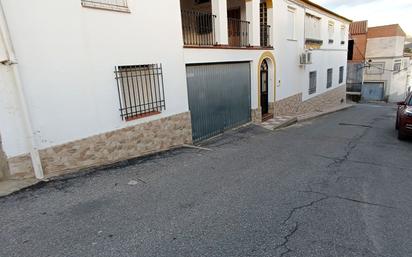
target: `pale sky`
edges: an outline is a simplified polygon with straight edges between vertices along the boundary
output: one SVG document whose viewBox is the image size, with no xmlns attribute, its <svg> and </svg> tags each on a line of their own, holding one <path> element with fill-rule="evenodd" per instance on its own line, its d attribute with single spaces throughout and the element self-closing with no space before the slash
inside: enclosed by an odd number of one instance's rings
<svg viewBox="0 0 412 257">
<path fill-rule="evenodd" d="M 369 26 L 375 26 L 398 23 L 409 36 L 412 36 L 412 0 L 311 0 L 314 2 L 355 21 L 364 20 L 369 20 Z"/>
</svg>

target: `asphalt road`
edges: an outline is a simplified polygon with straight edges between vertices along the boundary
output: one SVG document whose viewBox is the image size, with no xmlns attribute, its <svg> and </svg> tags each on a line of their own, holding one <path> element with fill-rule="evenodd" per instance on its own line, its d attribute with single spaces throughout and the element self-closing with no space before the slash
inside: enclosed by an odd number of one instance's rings
<svg viewBox="0 0 412 257">
<path fill-rule="evenodd" d="M 203 144 L 204 150 L 185 148 L 139 160 L 132 165 L 98 171 L 56 181 L 0 199 L 0 257 L 121 256 L 142 256 L 211 257 L 215 256 L 354 257 L 412 257 L 412 141 L 398 142 L 394 128 L 395 108 L 388 106 L 359 105 L 350 109 L 275 132 L 268 131 L 256 126 L 244 127 Z"/>
</svg>

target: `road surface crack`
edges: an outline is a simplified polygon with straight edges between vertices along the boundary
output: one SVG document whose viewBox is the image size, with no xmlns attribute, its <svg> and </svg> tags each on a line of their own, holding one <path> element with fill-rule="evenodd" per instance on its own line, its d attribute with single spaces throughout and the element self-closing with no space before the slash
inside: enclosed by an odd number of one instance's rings
<svg viewBox="0 0 412 257">
<path fill-rule="evenodd" d="M 282 257 L 294 251 L 288 246 L 291 237 L 298 231 L 299 226 L 297 222 L 296 222 L 294 226 L 283 238 L 283 242 L 275 247 L 275 249 L 279 249 L 282 248 L 286 249 L 280 254 L 280 257 Z M 311 201 L 310 203 L 302 205 L 292 208 L 287 217 L 283 220 L 282 225 L 282 226 L 286 226 L 287 224 L 293 217 L 296 212 L 303 209 L 312 207 L 316 204 L 329 198 L 328 196 L 324 196 L 319 199 Z"/>
<path fill-rule="evenodd" d="M 299 192 L 308 193 L 322 195 L 327 198 L 332 198 L 357 203 L 368 205 L 385 208 L 393 209 L 397 209 L 396 207 L 382 204 L 365 201 L 351 198 L 347 197 L 340 196 L 336 195 L 330 195 L 322 192 L 312 191 L 308 190 L 310 191 L 301 191 Z"/>
<path fill-rule="evenodd" d="M 294 251 L 288 246 L 288 244 L 290 239 L 298 230 L 298 223 L 296 222 L 292 230 L 289 231 L 288 234 L 283 237 L 284 240 L 283 243 L 276 246 L 275 250 L 278 249 L 282 248 L 286 249 L 280 254 L 280 257 L 282 257 Z"/>
<path fill-rule="evenodd" d="M 361 139 L 366 136 L 369 131 L 372 127 L 372 125 L 378 120 L 377 118 L 372 120 L 369 124 L 360 126 L 366 128 L 360 135 L 353 138 L 349 140 L 349 141 L 345 147 L 345 152 L 343 156 L 342 157 L 334 158 L 330 158 L 333 162 L 327 166 L 329 168 L 334 167 L 339 168 L 342 164 L 348 160 L 350 156 L 353 151 L 357 146 Z M 348 123 L 348 125 L 354 125 L 349 123 Z M 324 158 L 326 157 L 324 156 L 320 156 Z M 347 124 L 345 123 L 340 123 L 343 124 Z"/>
<path fill-rule="evenodd" d="M 287 217 L 282 223 L 282 225 L 286 225 L 291 218 L 292 218 L 296 211 L 303 209 L 308 208 L 314 205 L 315 204 L 320 202 L 329 198 L 328 196 L 325 196 L 321 198 L 310 202 L 310 203 L 296 207 L 295 207 L 290 211 L 288 216 Z"/>
</svg>

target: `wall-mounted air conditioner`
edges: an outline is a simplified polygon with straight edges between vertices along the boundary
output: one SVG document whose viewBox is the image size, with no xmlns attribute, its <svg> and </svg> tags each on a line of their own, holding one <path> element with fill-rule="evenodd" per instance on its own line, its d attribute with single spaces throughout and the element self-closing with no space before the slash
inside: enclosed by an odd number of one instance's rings
<svg viewBox="0 0 412 257">
<path fill-rule="evenodd" d="M 306 51 L 300 55 L 300 64 L 304 65 L 307 64 L 312 64 L 312 52 L 308 51 Z"/>
</svg>

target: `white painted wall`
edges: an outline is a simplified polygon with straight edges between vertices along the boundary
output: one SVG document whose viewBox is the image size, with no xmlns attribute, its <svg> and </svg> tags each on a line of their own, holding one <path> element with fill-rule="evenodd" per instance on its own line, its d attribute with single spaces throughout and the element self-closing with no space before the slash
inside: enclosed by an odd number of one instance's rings
<svg viewBox="0 0 412 257">
<path fill-rule="evenodd" d="M 393 67 L 393 59 L 391 58 L 386 58 L 381 59 L 372 59 L 371 58 L 372 62 L 368 62 L 370 66 L 371 64 L 374 68 L 374 70 L 373 74 L 371 73 L 369 68 L 365 68 L 364 77 L 364 82 L 382 82 L 384 83 L 385 91 L 385 96 L 388 97 L 390 93 L 390 86 L 392 82 L 393 78 L 393 72 L 389 71 L 394 68 Z M 380 64 L 384 64 L 384 68 L 383 71 L 382 69 L 380 74 L 375 74 L 379 69 L 375 68 L 378 67 L 382 67 L 377 65 Z"/>
<path fill-rule="evenodd" d="M 0 32 L 0 62 L 8 61 L 9 59 L 6 49 L 5 42 L 3 37 Z"/>
<path fill-rule="evenodd" d="M 393 37 L 371 38 L 370 37 L 367 41 L 366 56 L 367 60 L 369 58 L 402 57 L 403 55 L 405 41 L 405 37 L 397 36 Z"/>
<path fill-rule="evenodd" d="M 365 70 L 364 78 L 365 82 L 384 82 L 385 88 L 385 98 L 387 98 L 389 102 L 397 102 L 403 100 L 406 96 L 408 89 L 408 67 L 404 66 L 404 61 L 409 61 L 408 58 L 378 58 L 376 59 L 369 59 L 373 62 L 369 63 L 373 66 L 377 66 L 376 62 L 377 63 L 384 63 L 384 68 L 380 74 L 370 74 L 368 67 Z M 401 71 L 397 72 L 393 71 L 395 60 L 401 60 L 402 65 L 401 67 Z"/>
<path fill-rule="evenodd" d="M 21 79 L 27 96 L 30 113 L 39 146 L 43 148 L 64 143 L 151 120 L 183 112 L 188 110 L 185 70 L 183 57 L 179 1 L 157 1 L 135 0 L 129 1 L 131 14 L 85 8 L 81 7 L 80 0 L 57 1 L 53 0 L 2 0 L 21 73 Z M 160 115 L 129 122 L 122 121 L 120 116 L 117 89 L 113 71 L 116 65 L 133 65 L 150 63 L 162 63 L 165 84 L 166 110 Z M 4 149 L 9 157 L 28 152 L 27 146 L 19 140 L 21 127 L 18 114 L 12 114 L 13 105 L 11 83 L 3 75 L 0 84 L 1 92 L 9 91 L 7 99 L 0 98 L 0 129 L 3 136 Z M 147 10 L 156 10 L 156 15 Z"/>
<path fill-rule="evenodd" d="M 339 66 L 344 66 L 344 77 L 346 79 L 347 39 L 349 24 L 333 17 L 319 12 L 314 9 L 306 8 L 291 1 L 275 1 L 274 10 L 275 11 L 274 18 L 275 31 L 274 42 L 275 48 L 274 52 L 278 63 L 277 68 L 278 78 L 281 82 L 277 92 L 277 101 L 296 94 L 302 92 L 304 101 L 339 86 L 338 80 L 339 70 Z M 305 34 L 304 19 L 306 11 L 321 18 L 321 37 L 323 44 L 319 50 L 313 50 L 313 64 L 307 65 L 299 65 L 299 55 L 305 51 Z M 296 41 L 288 39 L 288 11 L 288 7 L 296 8 L 295 34 Z M 309 85 L 309 72 L 316 71 L 318 80 L 316 93 L 308 95 Z M 333 85 L 331 89 L 326 89 L 326 76 L 328 68 L 333 68 Z M 334 40 L 333 44 L 329 44 L 328 22 L 332 20 L 335 24 Z M 345 27 L 345 44 L 341 45 L 340 29 L 343 24 Z"/>
<path fill-rule="evenodd" d="M 408 90 L 407 80 L 407 76 L 408 74 L 406 70 L 400 72 L 394 73 L 393 78 L 391 85 L 389 89 L 389 101 L 392 102 L 397 102 L 402 101 L 406 98 Z"/>
<path fill-rule="evenodd" d="M 257 75 L 259 59 L 264 50 L 194 49 L 183 49 L 183 43 L 181 25 L 180 1 L 162 1 L 128 0 L 131 13 L 123 13 L 86 8 L 82 7 L 79 0 L 58 1 L 54 0 L 0 0 L 3 4 L 17 58 L 29 110 L 36 136 L 36 141 L 40 149 L 49 147 L 183 112 L 188 111 L 185 63 L 195 63 L 235 61 L 251 61 L 252 97 L 252 107 L 257 109 L 258 101 Z M 321 19 L 321 35 L 324 43 L 320 50 L 313 50 L 313 64 L 304 66 L 299 64 L 299 56 L 304 50 L 304 24 L 305 8 L 291 2 L 280 0 L 274 0 L 272 23 L 272 39 L 276 61 L 276 79 L 272 72 L 270 78 L 270 101 L 274 101 L 274 86 L 276 86 L 276 101 L 302 92 L 304 100 L 326 92 L 326 73 L 328 68 L 334 68 L 334 80 L 333 89 L 337 86 L 339 66 L 344 66 L 346 71 L 346 44 L 342 46 L 339 32 L 341 21 L 313 10 Z M 117 88 L 113 72 L 116 65 L 136 65 L 162 62 L 163 69 L 167 109 L 159 115 L 128 122 L 122 121 L 120 115 Z M 4 149 L 9 157 L 29 152 L 22 129 L 21 115 L 16 108 L 14 87 L 7 67 L 0 67 L 0 92 L 7 92 L 6 97 L 0 98 L 0 131 L 3 136 Z M 287 9 L 289 5 L 296 7 L 296 40 L 287 40 Z M 309 73 L 312 69 L 318 71 L 318 90 L 315 94 L 308 96 L 309 80 Z M 328 44 L 328 20 L 335 21 L 335 44 Z M 242 16 L 246 14 L 245 6 L 242 1 Z M 229 1 L 230 7 L 238 1 Z"/>
<path fill-rule="evenodd" d="M 1 94 L 0 101 L 0 131 L 3 141 L 3 149 L 8 157 L 18 155 L 23 153 L 27 153 L 29 148 L 28 139 L 25 129 L 25 125 L 23 119 L 23 115 L 19 104 L 19 100 L 12 69 L 10 66 L 0 64 L 0 90 Z"/>
</svg>

